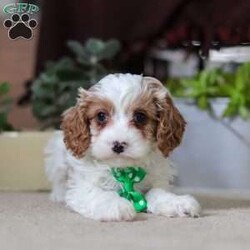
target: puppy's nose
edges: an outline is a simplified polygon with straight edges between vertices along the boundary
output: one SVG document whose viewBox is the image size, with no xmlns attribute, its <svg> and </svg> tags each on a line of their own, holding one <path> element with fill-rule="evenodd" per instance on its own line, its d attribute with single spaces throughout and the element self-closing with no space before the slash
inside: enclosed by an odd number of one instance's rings
<svg viewBox="0 0 250 250">
<path fill-rule="evenodd" d="M 127 144 L 126 142 L 121 142 L 115 141 L 114 143 L 113 141 L 113 146 L 112 150 L 116 153 L 119 154 L 123 152 L 124 152 L 125 148 L 126 148 Z"/>
</svg>

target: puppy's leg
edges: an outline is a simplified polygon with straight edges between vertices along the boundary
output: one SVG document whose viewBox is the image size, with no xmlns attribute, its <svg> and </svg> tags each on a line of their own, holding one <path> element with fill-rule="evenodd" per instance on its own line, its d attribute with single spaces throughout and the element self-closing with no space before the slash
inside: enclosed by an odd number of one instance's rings
<svg viewBox="0 0 250 250">
<path fill-rule="evenodd" d="M 66 194 L 66 203 L 70 208 L 86 217 L 91 218 L 96 220 L 107 221 L 114 221 L 131 220 L 135 217 L 136 213 L 133 206 L 129 201 L 124 198 L 121 198 L 116 192 L 110 191 L 105 191 L 99 188 L 87 183 L 82 183 L 70 187 Z"/>
<path fill-rule="evenodd" d="M 55 176 L 54 177 L 56 178 L 51 179 L 52 185 L 52 190 L 50 195 L 50 199 L 53 201 L 58 202 L 63 202 L 65 201 L 66 185 L 66 177 L 65 172 L 61 173 L 57 172 L 59 173 Z"/>
<path fill-rule="evenodd" d="M 150 212 L 154 214 L 159 215 L 170 217 L 196 217 L 200 216 L 201 208 L 199 204 L 193 197 L 189 195 L 185 195 L 179 196 L 161 189 L 156 188 L 152 188 L 146 195 L 146 198 L 148 202 L 148 212 Z"/>
</svg>

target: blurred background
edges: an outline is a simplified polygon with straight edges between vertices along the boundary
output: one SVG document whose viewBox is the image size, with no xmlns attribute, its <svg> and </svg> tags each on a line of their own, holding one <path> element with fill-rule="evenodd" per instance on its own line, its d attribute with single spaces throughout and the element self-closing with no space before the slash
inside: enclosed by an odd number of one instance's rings
<svg viewBox="0 0 250 250">
<path fill-rule="evenodd" d="M 17 160 L 26 162 L 25 154 L 30 155 L 30 148 L 37 147 L 33 155 L 38 154 L 41 159 L 41 150 L 46 140 L 32 133 L 31 142 L 23 134 L 28 131 L 50 131 L 59 127 L 61 112 L 75 103 L 76 90 L 80 86 L 88 88 L 106 74 L 112 72 L 128 72 L 153 76 L 161 80 L 166 87 L 170 89 L 177 105 L 188 122 L 187 130 L 182 145 L 171 155 L 179 172 L 176 182 L 180 187 L 219 189 L 250 189 L 250 183 L 250 24 L 250 2 L 246 0 L 214 0 L 164 0 L 152 1 L 148 0 L 124 1 L 107 0 L 35 1 L 14 1 L 0 0 L 0 22 L 4 23 L 15 13 L 19 14 L 28 13 L 30 18 L 37 21 L 37 27 L 33 28 L 28 21 L 23 23 L 33 34 L 32 38 L 27 40 L 22 37 L 22 30 L 17 28 L 18 23 L 13 22 L 11 27 L 0 26 L 0 132 L 15 131 L 14 138 L 22 137 L 16 146 L 12 133 L 5 135 L 8 139 L 0 137 L 0 148 L 4 148 L 1 155 L 2 167 L 2 187 L 8 189 L 11 172 L 6 173 L 10 167 L 9 151 L 16 147 Z M 19 180 L 20 187 L 29 188 L 23 185 L 20 178 L 26 179 L 30 172 L 27 165 L 36 163 L 24 163 L 26 171 L 20 171 Z M 45 185 L 43 181 L 36 181 L 41 170 L 34 178 L 37 185 L 30 184 L 33 188 L 42 189 Z M 13 13 L 4 13 L 3 8 L 8 4 L 15 7 Z M 13 28 L 20 36 L 13 40 L 7 34 Z M 31 4 L 39 6 L 39 11 L 29 12 Z M 25 152 L 20 155 L 20 146 Z M 16 178 L 11 185 L 15 187 Z M 42 140 L 40 143 L 33 140 Z"/>
</svg>

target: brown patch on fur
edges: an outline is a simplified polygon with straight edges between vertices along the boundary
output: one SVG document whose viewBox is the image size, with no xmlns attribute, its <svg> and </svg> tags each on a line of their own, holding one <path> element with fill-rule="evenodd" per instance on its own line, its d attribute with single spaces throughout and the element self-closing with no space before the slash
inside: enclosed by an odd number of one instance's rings
<svg viewBox="0 0 250 250">
<path fill-rule="evenodd" d="M 96 115 L 101 111 L 106 113 L 109 118 L 112 113 L 114 108 L 112 104 L 109 100 L 96 96 L 89 92 L 83 90 L 79 90 L 79 97 L 76 106 L 69 109 L 63 114 L 63 119 L 61 127 L 64 132 L 64 141 L 66 146 L 73 154 L 75 156 L 79 158 L 84 156 L 85 151 L 88 149 L 90 142 L 90 126 L 94 126 L 97 131 L 99 131 L 105 127 L 110 121 L 109 120 L 103 124 L 99 124 L 96 119 Z"/>
<path fill-rule="evenodd" d="M 157 124 L 155 131 L 155 135 L 158 147 L 161 152 L 166 156 L 171 152 L 180 144 L 185 128 L 186 123 L 184 119 L 178 110 L 174 105 L 171 98 L 168 93 L 166 89 L 160 81 L 155 78 L 151 77 L 143 77 L 142 87 L 147 91 L 144 91 L 150 93 L 151 101 L 153 97 L 153 99 L 157 112 L 156 118 Z M 153 106 L 147 106 L 149 110 L 153 113 Z M 142 100 L 142 103 L 147 102 L 144 100 Z"/>
<path fill-rule="evenodd" d="M 144 91 L 128 108 L 128 114 L 133 120 L 133 114 L 136 112 L 141 112 L 146 115 L 147 118 L 144 124 L 136 124 L 132 119 L 130 123 L 138 129 L 140 130 L 143 136 L 144 137 L 148 139 L 153 138 L 155 137 L 156 119 L 157 111 L 153 100 L 154 100 L 152 95 L 153 94 L 148 91 Z"/>
<path fill-rule="evenodd" d="M 92 126 L 99 132 L 105 127 L 109 125 L 111 122 L 111 118 L 114 111 L 114 107 L 112 103 L 112 102 L 107 99 L 97 97 L 93 97 L 91 98 L 87 98 L 86 100 L 86 104 L 88 107 L 86 113 L 91 125 Z M 107 119 L 105 122 L 101 123 L 97 120 L 97 116 L 99 112 L 102 112 L 106 114 L 107 118 Z"/>
<path fill-rule="evenodd" d="M 158 147 L 165 156 L 168 156 L 170 152 L 180 144 L 185 128 L 186 123 L 184 119 L 178 110 L 174 105 L 171 98 L 167 95 L 164 101 L 162 101 L 158 104 L 161 108 L 159 112 L 159 119 L 156 137 L 157 137 L 157 141 Z"/>
<path fill-rule="evenodd" d="M 156 109 L 154 102 L 154 97 L 151 92 L 144 91 L 146 92 L 142 92 L 140 96 L 138 96 L 134 102 L 128 107 L 128 113 L 132 113 L 132 111 L 140 110 L 147 114 L 147 115 L 149 119 L 154 119 L 156 115 L 157 114 Z"/>
<path fill-rule="evenodd" d="M 77 105 L 76 106 L 69 109 L 63 114 L 63 119 L 61 127 L 63 129 L 64 133 L 64 141 L 67 149 L 68 149 L 72 152 L 74 156 L 78 157 L 82 157 L 87 149 L 89 145 L 90 141 L 90 134 L 88 122 L 87 118 L 85 114 L 85 110 Z"/>
<path fill-rule="evenodd" d="M 98 112 L 103 111 L 110 115 L 114 112 L 114 107 L 112 103 L 112 102 L 107 99 L 101 98 L 94 96 L 96 97 L 92 97 L 86 98 L 85 105 L 88 106 L 87 113 L 87 115 L 90 120 L 95 118 Z"/>
</svg>

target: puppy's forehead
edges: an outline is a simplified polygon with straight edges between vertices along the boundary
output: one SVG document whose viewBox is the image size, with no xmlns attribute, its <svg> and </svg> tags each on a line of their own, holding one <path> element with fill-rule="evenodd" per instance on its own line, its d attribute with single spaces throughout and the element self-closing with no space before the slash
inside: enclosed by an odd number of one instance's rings
<svg viewBox="0 0 250 250">
<path fill-rule="evenodd" d="M 105 98 L 106 98 L 112 101 L 118 110 L 119 109 L 124 108 L 128 106 L 129 104 L 134 102 L 141 94 L 143 90 L 143 77 L 139 75 L 125 74 L 113 74 L 105 77 L 99 81 L 99 83 L 94 86 L 92 90 Z"/>
</svg>

